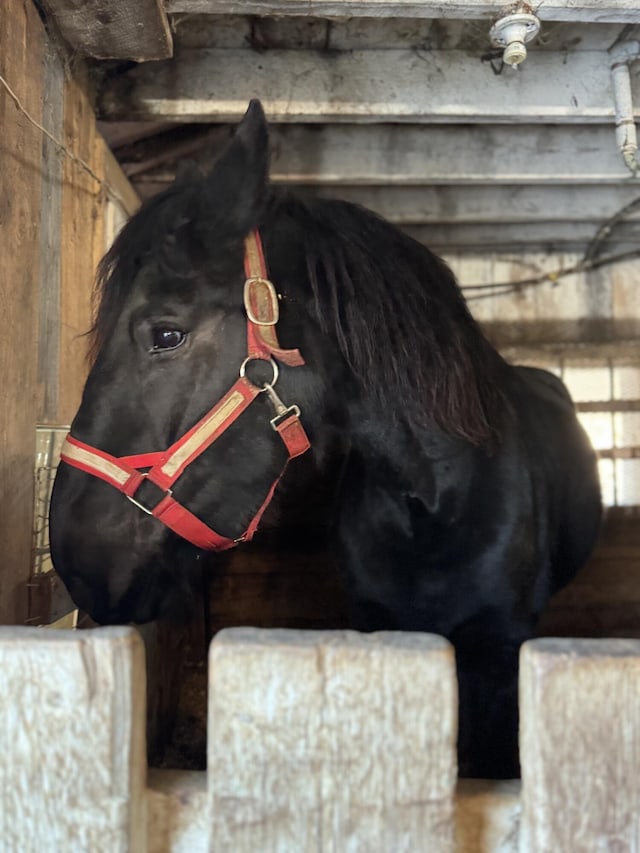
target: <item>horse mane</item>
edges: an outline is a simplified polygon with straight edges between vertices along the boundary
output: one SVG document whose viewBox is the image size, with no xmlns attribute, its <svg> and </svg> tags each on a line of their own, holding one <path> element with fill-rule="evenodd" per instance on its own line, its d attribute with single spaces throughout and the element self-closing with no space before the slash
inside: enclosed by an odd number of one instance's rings
<svg viewBox="0 0 640 853">
<path fill-rule="evenodd" d="M 476 445 L 490 446 L 498 439 L 503 399 L 499 390 L 504 362 L 483 335 L 469 311 L 452 272 L 441 259 L 383 219 L 361 207 L 343 201 L 320 199 L 305 200 L 287 191 L 273 190 L 264 218 L 266 235 L 277 221 L 276 230 L 289 229 L 304 252 L 317 320 L 323 332 L 332 338 L 366 393 L 388 412 L 401 416 L 412 429 L 437 426 Z M 159 268 L 174 276 L 193 277 L 208 260 L 202 256 L 202 244 L 193 239 L 189 221 L 203 187 L 201 175 L 181 179 L 145 203 L 139 212 L 129 221 L 99 265 L 94 294 L 95 320 L 89 332 L 93 359 L 111 334 L 126 295 L 141 267 L 152 257 Z"/>
<path fill-rule="evenodd" d="M 266 222 L 282 216 L 289 220 L 304 248 L 308 276 L 313 292 L 316 317 L 323 331 L 332 337 L 361 384 L 380 406 L 403 417 L 411 428 L 437 426 L 472 443 L 490 447 L 498 438 L 504 401 L 500 390 L 504 363 L 472 317 L 453 274 L 444 261 L 391 224 L 365 208 L 344 201 L 320 199 L 303 200 L 286 191 L 276 192 Z"/>
</svg>

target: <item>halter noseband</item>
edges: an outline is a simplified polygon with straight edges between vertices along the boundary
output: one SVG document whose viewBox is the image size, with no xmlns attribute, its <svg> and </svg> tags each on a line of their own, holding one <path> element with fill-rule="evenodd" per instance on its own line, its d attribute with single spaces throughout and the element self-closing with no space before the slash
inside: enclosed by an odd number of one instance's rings
<svg viewBox="0 0 640 853">
<path fill-rule="evenodd" d="M 142 511 L 156 518 L 184 539 L 205 550 L 225 550 L 252 538 L 283 474 L 284 469 L 272 485 L 263 503 L 242 535 L 236 539 L 227 538 L 213 530 L 172 497 L 171 488 L 189 465 L 225 432 L 260 394 L 265 391 L 276 412 L 270 422 L 287 447 L 288 460 L 306 452 L 311 445 L 299 419 L 300 411 L 297 405 L 285 406 L 274 390 L 279 368 L 273 358 L 289 366 L 301 366 L 305 363 L 298 349 L 285 350 L 280 347 L 275 328 L 279 318 L 278 298 L 274 286 L 268 279 L 259 232 L 253 231 L 245 240 L 245 270 L 244 303 L 247 316 L 247 357 L 240 367 L 240 376 L 223 397 L 184 435 L 165 451 L 121 457 L 115 457 L 68 435 L 62 448 L 61 460 L 108 483 L 121 492 Z M 245 375 L 246 364 L 257 359 L 268 361 L 273 369 L 273 379 L 261 387 L 254 385 Z M 151 507 L 144 504 L 137 492 L 145 481 L 151 483 L 161 491 L 160 499 Z M 149 468 L 145 473 L 138 469 Z"/>
</svg>

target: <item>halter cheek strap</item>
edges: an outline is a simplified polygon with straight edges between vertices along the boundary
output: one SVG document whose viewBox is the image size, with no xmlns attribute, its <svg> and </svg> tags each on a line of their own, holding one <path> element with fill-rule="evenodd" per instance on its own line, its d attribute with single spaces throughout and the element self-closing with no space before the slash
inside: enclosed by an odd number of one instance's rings
<svg viewBox="0 0 640 853">
<path fill-rule="evenodd" d="M 305 363 L 298 349 L 281 349 L 275 328 L 279 318 L 279 304 L 276 290 L 266 274 L 266 267 L 261 240 L 258 232 L 254 231 L 245 240 L 245 258 L 244 263 L 246 278 L 244 289 L 244 302 L 248 320 L 247 335 L 248 357 L 268 359 L 273 357 L 288 366 L 301 366 Z"/>
<path fill-rule="evenodd" d="M 241 367 L 240 376 L 226 394 L 183 436 L 166 450 L 117 458 L 68 434 L 62 449 L 61 460 L 106 482 L 121 492 L 142 511 L 156 518 L 187 541 L 205 550 L 225 550 L 252 538 L 283 474 L 289 460 L 309 450 L 310 444 L 299 418 L 300 411 L 297 405 L 286 407 L 273 389 L 279 373 L 273 357 L 291 366 L 304 365 L 299 349 L 285 350 L 280 347 L 275 328 L 279 313 L 277 294 L 267 275 L 259 234 L 252 231 L 245 243 L 245 270 L 247 277 L 244 293 L 245 308 L 247 312 L 247 358 Z M 283 470 L 273 483 L 265 499 L 243 534 L 236 539 L 225 537 L 209 527 L 173 497 L 171 488 L 190 464 L 228 429 L 262 392 L 266 392 L 276 412 L 270 424 L 280 436 L 288 452 L 288 459 Z M 273 368 L 273 380 L 261 388 L 250 382 L 244 375 L 245 364 L 254 359 L 268 360 Z M 144 482 L 152 483 L 160 492 L 158 501 L 152 506 L 144 504 L 138 493 Z"/>
</svg>

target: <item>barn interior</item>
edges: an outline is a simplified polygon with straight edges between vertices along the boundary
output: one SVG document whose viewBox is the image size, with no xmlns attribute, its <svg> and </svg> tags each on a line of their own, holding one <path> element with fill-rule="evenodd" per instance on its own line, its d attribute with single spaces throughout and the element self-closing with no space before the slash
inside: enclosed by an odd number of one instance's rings
<svg viewBox="0 0 640 853">
<path fill-rule="evenodd" d="M 59 445 L 81 396 L 95 265 L 123 223 L 142 202 L 169 186 L 185 159 L 209 169 L 252 98 L 260 98 L 271 123 L 272 180 L 308 195 L 340 197 L 371 208 L 444 257 L 452 267 L 484 332 L 510 361 L 547 367 L 566 381 L 598 455 L 606 514 L 597 551 L 575 581 L 555 597 L 540 626 L 542 636 L 640 637 L 640 300 L 637 295 L 640 224 L 640 163 L 633 148 L 633 122 L 640 116 L 640 22 L 635 0 L 552 0 L 535 5 L 474 0 L 310 0 L 141 0 L 135 4 L 106 0 L 80 5 L 69 0 L 8 1 L 3 9 L 0 42 L 2 252 L 8 263 L 3 300 L 8 324 L 0 343 L 1 361 L 7 364 L 0 415 L 3 468 L 0 528 L 8 557 L 1 570 L 0 624 L 89 624 L 71 605 L 47 559 L 46 508 Z M 324 551 L 321 519 L 326 518 L 332 496 L 316 489 L 306 507 L 287 507 L 282 519 L 268 518 L 255 542 L 215 562 L 203 579 L 202 609 L 182 634 L 165 625 L 145 626 L 150 658 L 150 715 L 158 726 L 151 738 L 154 761 L 197 767 L 204 759 L 204 659 L 207 642 L 220 628 L 232 626 L 331 628 L 346 624 L 340 582 Z M 187 687 L 180 695 L 169 687 L 182 667 Z M 25 257 L 39 262 L 26 271 Z"/>
</svg>

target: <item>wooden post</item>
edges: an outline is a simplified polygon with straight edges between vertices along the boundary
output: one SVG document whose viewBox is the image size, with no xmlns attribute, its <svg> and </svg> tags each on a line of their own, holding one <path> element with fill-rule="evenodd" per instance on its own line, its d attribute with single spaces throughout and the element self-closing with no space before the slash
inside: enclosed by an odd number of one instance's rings
<svg viewBox="0 0 640 853">
<path fill-rule="evenodd" d="M 542 639 L 525 644 L 521 654 L 520 692 L 522 788 L 522 817 L 520 850 L 529 853 L 611 853 L 640 849 L 640 647 L 637 640 L 574 640 Z"/>
<path fill-rule="evenodd" d="M 444 853 L 453 849 L 453 801 L 456 778 L 457 697 L 453 649 L 444 639 L 435 636 L 403 633 L 358 634 L 350 631 L 316 632 L 238 628 L 221 631 L 211 646 L 208 747 L 208 797 L 211 827 L 210 850 L 216 853 L 260 853 L 320 851 L 376 851 Z"/>
<path fill-rule="evenodd" d="M 141 640 L 133 629 L 120 627 L 87 631 L 53 631 L 25 628 L 0 628 L 0 789 L 3 803 L 0 812 L 0 845 L 3 850 L 24 853 L 51 851 L 142 851 L 146 849 L 145 790 L 146 766 L 144 736 L 145 702 L 144 654 Z"/>
<path fill-rule="evenodd" d="M 456 853 L 518 853 L 521 809 L 519 780 L 503 780 L 459 779 L 456 795 Z"/>
<path fill-rule="evenodd" d="M 148 828 L 147 853 L 206 853 L 208 836 L 206 795 L 206 773 L 202 771 L 193 771 L 156 769 L 149 771 L 147 795 L 147 821 Z"/>
</svg>

